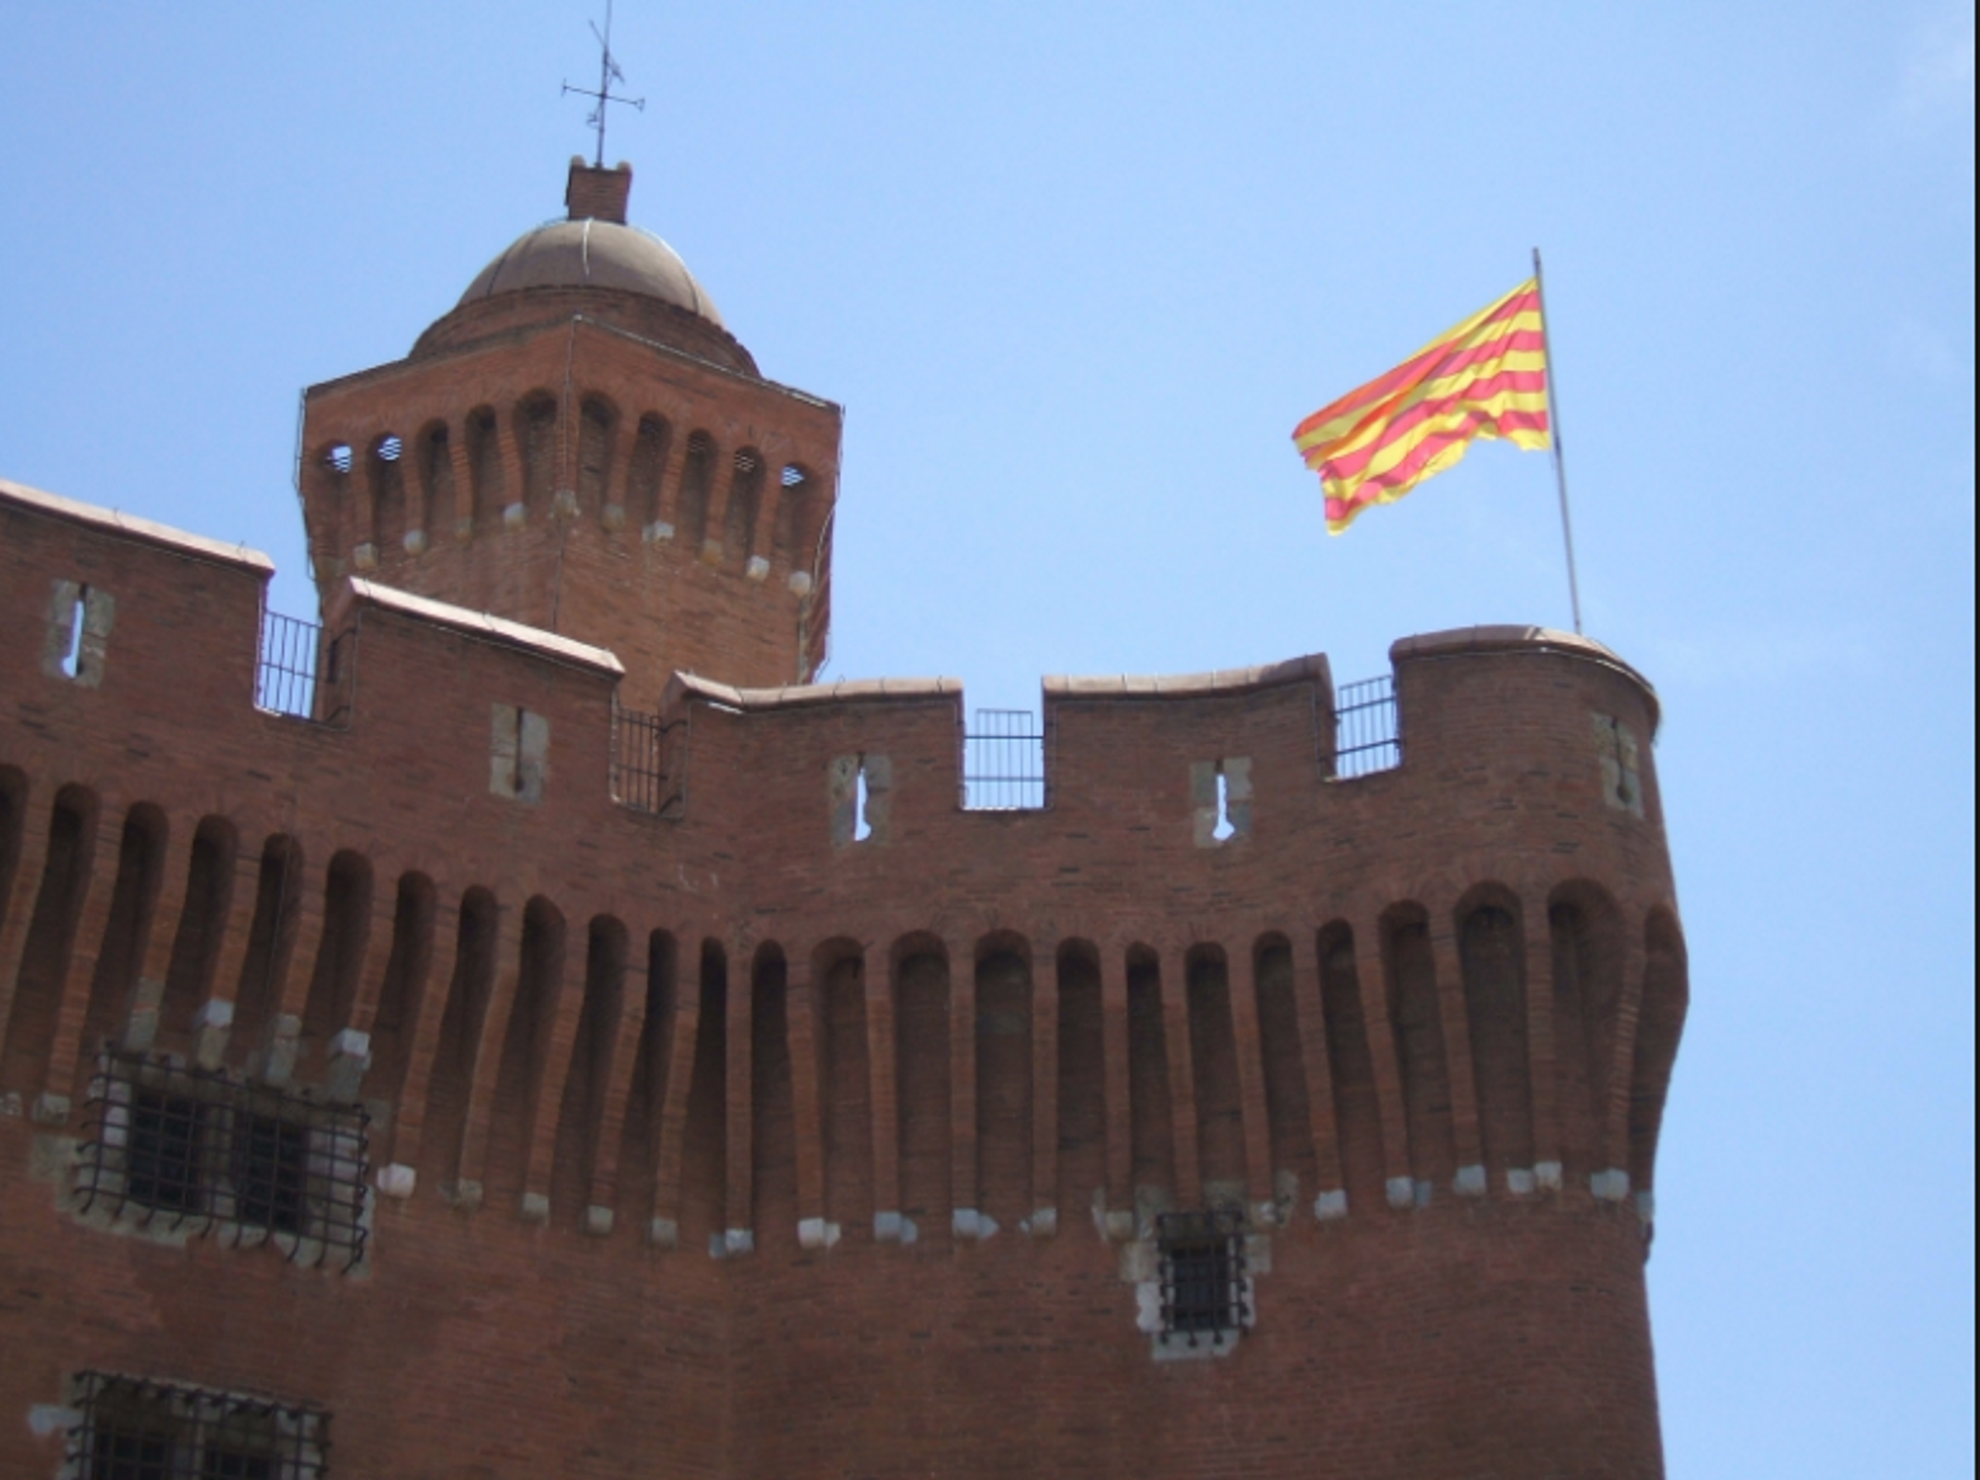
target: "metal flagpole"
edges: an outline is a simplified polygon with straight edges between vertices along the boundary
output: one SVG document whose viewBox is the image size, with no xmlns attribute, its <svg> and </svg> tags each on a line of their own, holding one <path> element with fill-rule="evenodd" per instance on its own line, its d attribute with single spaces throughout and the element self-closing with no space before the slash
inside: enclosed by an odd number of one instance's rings
<svg viewBox="0 0 1980 1480">
<path fill-rule="evenodd" d="M 1566 555 L 1574 629 L 1577 635 L 1584 633 L 1580 609 L 1559 409 L 1553 374 L 1553 359 L 1548 334 L 1544 295 L 1544 279 L 1539 248 L 1533 250 L 1534 275 L 1540 307 L 1543 357 L 1545 368 L 1550 433 L 1556 464 L 1559 501 Z"/>
</svg>

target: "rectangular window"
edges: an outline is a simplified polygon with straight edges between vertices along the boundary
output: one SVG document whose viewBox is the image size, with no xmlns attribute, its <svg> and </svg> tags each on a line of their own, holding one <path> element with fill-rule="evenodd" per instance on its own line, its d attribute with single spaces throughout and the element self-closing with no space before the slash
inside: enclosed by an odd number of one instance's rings
<svg viewBox="0 0 1980 1480">
<path fill-rule="evenodd" d="M 101 1209 L 138 1225 L 218 1234 L 236 1244 L 271 1244 L 295 1259 L 317 1264 L 340 1259 L 346 1271 L 364 1259 L 367 1237 L 368 1116 L 361 1105 L 333 1103 L 136 1053 L 105 1052 L 92 1079 L 87 1132 L 77 1149 L 75 1189 L 81 1213 Z"/>
<path fill-rule="evenodd" d="M 1161 1214 L 1156 1221 L 1160 1259 L 1163 1335 L 1183 1338 L 1192 1347 L 1205 1338 L 1215 1345 L 1234 1338 L 1249 1321 L 1243 1237 L 1243 1214 L 1234 1210 Z"/>
<path fill-rule="evenodd" d="M 310 1406 L 279 1403 L 270 1399 L 106 1373 L 84 1372 L 73 1380 L 73 1403 L 80 1420 L 69 1436 L 70 1472 L 86 1480 L 323 1480 L 327 1475 L 328 1415 Z"/>
</svg>

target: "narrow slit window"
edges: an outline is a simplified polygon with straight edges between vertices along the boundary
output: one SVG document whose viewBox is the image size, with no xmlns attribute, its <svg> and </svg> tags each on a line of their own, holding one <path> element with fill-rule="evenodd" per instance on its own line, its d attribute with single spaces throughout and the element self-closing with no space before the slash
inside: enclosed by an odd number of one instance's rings
<svg viewBox="0 0 1980 1480">
<path fill-rule="evenodd" d="M 80 676 L 89 587 L 83 585 L 78 587 L 70 614 L 68 640 L 61 662 L 61 668 L 64 675 L 72 679 Z"/>
<path fill-rule="evenodd" d="M 854 841 L 864 841 L 872 835 L 872 827 L 868 812 L 870 797 L 867 771 L 863 758 L 855 780 Z"/>
<path fill-rule="evenodd" d="M 1216 822 L 1212 829 L 1212 837 L 1220 843 L 1234 836 L 1236 831 L 1229 812 L 1229 780 L 1220 761 L 1216 779 Z"/>
</svg>

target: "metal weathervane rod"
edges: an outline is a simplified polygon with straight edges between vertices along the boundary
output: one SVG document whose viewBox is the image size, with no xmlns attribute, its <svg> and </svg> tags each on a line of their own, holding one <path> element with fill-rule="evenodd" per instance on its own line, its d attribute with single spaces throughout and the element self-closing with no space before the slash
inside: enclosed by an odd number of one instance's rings
<svg viewBox="0 0 1980 1480">
<path fill-rule="evenodd" d="M 596 108 L 586 120 L 596 130 L 595 168 L 603 169 L 607 106 L 614 101 L 629 105 L 643 111 L 646 99 L 625 97 L 609 91 L 613 82 L 624 82 L 624 76 L 612 54 L 610 43 L 612 23 L 612 2 L 607 0 L 605 25 L 602 33 L 595 22 L 589 24 L 601 47 L 601 68 L 599 85 L 596 90 L 586 89 L 563 82 L 562 94 L 576 93 L 596 100 Z"/>
<path fill-rule="evenodd" d="M 1559 501 L 1566 556 L 1574 630 L 1578 636 L 1584 633 L 1579 599 L 1559 408 L 1554 380 L 1553 359 L 1548 333 L 1548 319 L 1545 307 L 1544 284 L 1540 251 L 1536 246 L 1533 250 L 1534 279 L 1540 306 L 1543 360 L 1545 365 L 1550 437 L 1556 466 Z"/>
</svg>

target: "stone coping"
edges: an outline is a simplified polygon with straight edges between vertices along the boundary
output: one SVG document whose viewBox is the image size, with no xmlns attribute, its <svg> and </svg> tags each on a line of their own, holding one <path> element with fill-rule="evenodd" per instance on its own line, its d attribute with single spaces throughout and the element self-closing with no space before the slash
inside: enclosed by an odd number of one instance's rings
<svg viewBox="0 0 1980 1480">
<path fill-rule="evenodd" d="M 1544 627 L 1509 624 L 1486 624 L 1410 636 L 1397 640 L 1390 648 L 1391 663 L 1398 667 L 1411 660 L 1496 653 L 1550 652 L 1583 658 L 1610 668 L 1642 688 L 1650 707 L 1653 726 L 1660 722 L 1661 706 L 1656 690 L 1647 678 L 1606 645 L 1584 635 Z"/>
<path fill-rule="evenodd" d="M 266 554 L 245 545 L 228 544 L 134 515 L 61 496 L 5 479 L 0 479 L 0 501 L 171 550 L 178 554 L 249 570 L 267 578 L 276 570 L 273 560 Z"/>
<path fill-rule="evenodd" d="M 565 664 L 588 668 L 615 679 L 624 676 L 624 667 L 612 652 L 564 636 L 482 612 L 414 594 L 361 578 L 349 578 L 344 592 L 332 609 L 333 624 L 353 602 L 361 602 L 541 656 Z"/>
</svg>

